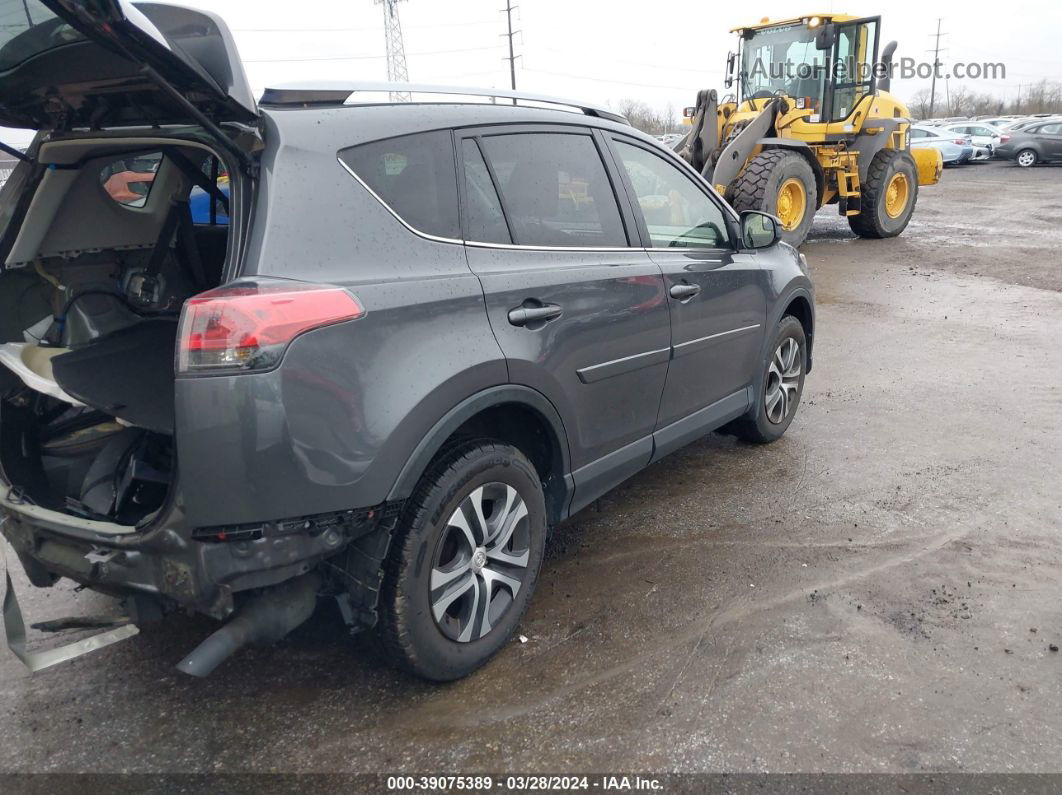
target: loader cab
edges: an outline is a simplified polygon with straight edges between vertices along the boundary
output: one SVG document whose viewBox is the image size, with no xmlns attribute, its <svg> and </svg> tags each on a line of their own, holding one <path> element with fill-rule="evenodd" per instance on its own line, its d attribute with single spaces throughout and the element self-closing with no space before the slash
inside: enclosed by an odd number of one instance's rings
<svg viewBox="0 0 1062 795">
<path fill-rule="evenodd" d="M 757 25 L 736 29 L 740 36 L 740 57 L 735 61 L 739 103 L 750 101 L 755 106 L 778 95 L 788 97 L 797 110 L 811 110 L 809 121 L 814 123 L 845 120 L 864 96 L 875 93 L 874 66 L 877 60 L 880 17 L 858 18 L 839 15 L 812 15 L 773 23 L 766 20 Z"/>
</svg>

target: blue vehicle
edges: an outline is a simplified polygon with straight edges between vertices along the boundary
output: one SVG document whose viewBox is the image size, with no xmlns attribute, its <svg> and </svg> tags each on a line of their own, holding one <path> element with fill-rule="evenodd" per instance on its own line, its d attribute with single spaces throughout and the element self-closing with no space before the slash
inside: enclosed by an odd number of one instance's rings
<svg viewBox="0 0 1062 795">
<path fill-rule="evenodd" d="M 229 219 L 221 202 L 217 203 L 215 219 L 211 219 L 210 204 L 210 196 L 201 188 L 197 186 L 192 188 L 189 198 L 189 204 L 191 209 L 193 222 L 197 224 L 205 224 L 228 225 Z M 219 189 L 225 197 L 229 198 L 229 185 L 220 185 Z"/>
</svg>

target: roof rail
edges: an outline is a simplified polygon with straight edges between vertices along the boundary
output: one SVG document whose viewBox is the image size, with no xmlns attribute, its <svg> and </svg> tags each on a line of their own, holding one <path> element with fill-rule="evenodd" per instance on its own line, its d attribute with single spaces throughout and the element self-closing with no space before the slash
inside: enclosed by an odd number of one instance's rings
<svg viewBox="0 0 1062 795">
<path fill-rule="evenodd" d="M 621 115 L 605 108 L 573 100 L 506 90 L 461 87 L 412 83 L 369 82 L 351 83 L 328 81 L 316 82 L 294 83 L 266 88 L 259 102 L 263 105 L 276 106 L 326 107 L 344 105 L 353 94 L 368 93 L 409 94 L 413 93 L 481 97 L 540 103 L 569 107 L 590 116 L 602 118 L 629 125 L 628 120 Z"/>
</svg>

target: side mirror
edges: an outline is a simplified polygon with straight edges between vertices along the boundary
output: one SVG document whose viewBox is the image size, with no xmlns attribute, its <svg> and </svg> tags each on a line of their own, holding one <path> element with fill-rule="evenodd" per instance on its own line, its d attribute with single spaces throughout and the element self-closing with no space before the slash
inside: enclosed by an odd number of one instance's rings
<svg viewBox="0 0 1062 795">
<path fill-rule="evenodd" d="M 696 107 L 692 106 L 688 106 L 683 109 L 683 117 L 687 119 L 693 119 L 696 115 Z"/>
<path fill-rule="evenodd" d="M 832 49 L 836 39 L 836 24 L 831 22 L 825 24 L 818 30 L 815 40 L 817 50 L 824 51 Z"/>
<path fill-rule="evenodd" d="M 773 216 L 763 212 L 750 210 L 741 213 L 741 239 L 743 247 L 751 249 L 761 249 L 771 247 L 780 240 L 781 234 L 780 225 L 777 219 Z"/>
<path fill-rule="evenodd" d="M 724 87 L 729 89 L 733 85 L 734 79 L 734 67 L 736 58 L 736 54 L 732 51 L 728 53 L 725 71 Z"/>
</svg>

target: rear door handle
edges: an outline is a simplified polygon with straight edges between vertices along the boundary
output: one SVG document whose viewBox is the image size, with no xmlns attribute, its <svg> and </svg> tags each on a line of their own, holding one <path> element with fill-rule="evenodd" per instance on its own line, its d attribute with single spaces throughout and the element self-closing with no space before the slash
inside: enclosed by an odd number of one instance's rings
<svg viewBox="0 0 1062 795">
<path fill-rule="evenodd" d="M 669 292 L 672 298 L 682 300 L 686 300 L 695 296 L 701 291 L 701 286 L 693 284 L 681 283 L 672 285 Z"/>
<path fill-rule="evenodd" d="M 521 327 L 536 323 L 542 323 L 561 317 L 562 311 L 561 306 L 550 304 L 536 306 L 522 306 L 509 310 L 508 319 L 511 325 Z"/>
</svg>

